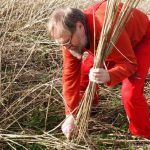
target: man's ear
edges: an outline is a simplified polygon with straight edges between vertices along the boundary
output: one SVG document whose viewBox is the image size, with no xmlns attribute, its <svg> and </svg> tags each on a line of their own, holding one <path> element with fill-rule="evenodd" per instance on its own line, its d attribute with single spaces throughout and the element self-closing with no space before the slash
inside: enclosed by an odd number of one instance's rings
<svg viewBox="0 0 150 150">
<path fill-rule="evenodd" d="M 76 24 L 76 29 L 80 32 L 84 32 L 85 31 L 84 26 L 79 20 Z"/>
</svg>

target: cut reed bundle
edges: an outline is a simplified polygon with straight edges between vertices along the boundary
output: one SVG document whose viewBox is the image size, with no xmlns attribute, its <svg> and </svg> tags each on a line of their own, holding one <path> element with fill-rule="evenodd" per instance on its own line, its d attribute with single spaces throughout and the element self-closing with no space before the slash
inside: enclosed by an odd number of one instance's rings
<svg viewBox="0 0 150 150">
<path fill-rule="evenodd" d="M 135 8 L 139 2 L 139 0 L 126 0 L 120 12 L 118 18 L 117 16 L 118 14 L 117 12 L 121 3 L 121 0 L 108 0 L 106 8 L 104 21 L 100 38 L 97 50 L 96 55 L 94 59 L 94 68 L 97 68 L 102 67 L 104 62 L 106 58 L 111 52 L 115 44 L 118 39 L 121 32 L 127 20 L 130 16 L 132 12 L 132 8 Z M 80 142 L 82 138 L 83 139 L 87 142 L 86 140 L 88 136 L 87 130 L 88 128 L 88 123 L 90 115 L 90 111 L 92 106 L 93 99 L 94 97 L 96 84 L 90 81 L 83 97 L 76 116 L 76 121 L 77 129 L 73 134 L 73 138 L 72 136 L 73 141 Z M 116 18 L 116 16 L 117 17 L 117 21 Z"/>
<path fill-rule="evenodd" d="M 0 134 L 0 141 L 3 142 L 7 143 L 12 149 L 16 149 L 14 145 L 16 145 L 26 150 L 28 150 L 25 146 L 21 145 L 24 143 L 30 143 L 28 144 L 34 143 L 45 146 L 48 149 L 55 149 L 62 150 L 66 149 L 71 150 L 69 149 L 78 150 L 85 150 L 88 148 L 84 146 L 83 146 L 73 143 L 72 143 L 68 141 L 63 141 L 63 140 L 58 138 L 54 135 L 52 134 L 48 134 L 46 133 L 42 135 L 30 135 L 8 134 Z M 21 142 L 22 144 L 20 144 Z"/>
</svg>

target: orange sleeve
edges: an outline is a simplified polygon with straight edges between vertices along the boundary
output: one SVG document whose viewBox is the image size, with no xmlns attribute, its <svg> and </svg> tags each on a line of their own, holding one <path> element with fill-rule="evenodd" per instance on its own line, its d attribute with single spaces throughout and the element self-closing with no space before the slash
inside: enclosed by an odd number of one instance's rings
<svg viewBox="0 0 150 150">
<path fill-rule="evenodd" d="M 79 60 L 70 53 L 67 49 L 63 49 L 63 81 L 63 93 L 65 104 L 65 111 L 66 115 L 73 111 L 78 105 L 80 100 L 79 94 L 80 88 L 80 83 L 81 65 L 81 60 Z"/>
<path fill-rule="evenodd" d="M 137 66 L 136 58 L 130 41 L 128 35 L 126 31 L 124 30 L 121 34 L 116 44 L 114 45 L 116 45 L 113 49 L 111 54 L 108 56 L 107 60 L 111 62 L 111 61 L 115 63 L 114 67 L 113 67 L 107 71 L 109 72 L 111 81 L 108 84 L 108 86 L 112 86 L 120 82 L 124 79 L 132 75 L 136 72 Z"/>
</svg>

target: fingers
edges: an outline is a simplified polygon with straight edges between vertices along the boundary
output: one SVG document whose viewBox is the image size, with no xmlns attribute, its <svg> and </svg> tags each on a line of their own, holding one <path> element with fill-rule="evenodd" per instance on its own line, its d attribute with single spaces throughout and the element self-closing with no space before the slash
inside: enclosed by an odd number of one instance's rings
<svg viewBox="0 0 150 150">
<path fill-rule="evenodd" d="M 71 125 L 67 125 L 69 126 L 64 126 L 62 129 L 63 134 L 65 135 L 67 139 L 70 139 L 71 135 L 71 134 L 73 131 L 73 129 Z"/>
<path fill-rule="evenodd" d="M 102 74 L 100 73 L 102 72 L 101 69 L 102 68 L 95 68 L 97 69 L 92 68 L 90 71 L 89 76 L 90 81 L 97 83 L 102 83 L 101 78 Z"/>
<path fill-rule="evenodd" d="M 99 73 L 104 69 L 102 68 L 91 68 L 90 71 L 92 71 L 94 73 Z"/>
<path fill-rule="evenodd" d="M 90 71 L 89 76 L 90 81 L 97 83 L 105 83 L 109 81 L 110 79 L 110 77 L 108 71 L 102 68 L 94 68 L 96 69 L 92 68 Z"/>
<path fill-rule="evenodd" d="M 67 138 L 68 139 L 70 139 L 72 133 L 75 128 L 74 117 L 71 115 L 69 115 L 66 119 L 64 123 L 62 125 L 62 131 Z"/>
<path fill-rule="evenodd" d="M 99 68 L 94 69 L 93 67 L 90 71 L 91 75 L 96 78 L 98 78 L 102 76 L 103 76 L 103 69 Z"/>
<path fill-rule="evenodd" d="M 99 77 L 98 76 L 89 74 L 89 80 L 96 83 L 103 83 Z"/>
</svg>

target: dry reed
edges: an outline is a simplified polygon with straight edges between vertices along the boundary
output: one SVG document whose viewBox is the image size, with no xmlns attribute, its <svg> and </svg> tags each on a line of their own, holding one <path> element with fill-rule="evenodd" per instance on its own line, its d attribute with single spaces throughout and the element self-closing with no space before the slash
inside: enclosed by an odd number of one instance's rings
<svg viewBox="0 0 150 150">
<path fill-rule="evenodd" d="M 23 149 L 27 149 L 29 144 L 33 143 L 45 146 L 48 149 L 76 149 L 87 149 L 88 145 L 82 144 L 83 146 L 66 141 L 60 131 L 60 127 L 63 122 L 56 126 L 59 121 L 54 124 L 49 117 L 54 116 L 65 117 L 62 115 L 64 106 L 62 101 L 61 86 L 61 72 L 62 56 L 60 50 L 53 42 L 49 40 L 46 31 L 45 25 L 47 18 L 55 8 L 58 8 L 62 6 L 70 6 L 83 8 L 81 1 L 63 0 L 58 1 L 54 0 L 0 0 L 0 34 L 1 76 L 1 81 L 0 86 L 3 93 L 0 98 L 0 148 L 2 149 L 8 146 L 13 149 L 17 149 L 17 145 Z M 118 90 L 112 92 L 101 86 L 101 90 L 108 96 L 106 98 L 97 109 L 100 109 L 98 117 L 90 121 L 91 128 L 90 126 L 89 132 L 94 132 L 95 136 L 100 131 L 107 131 L 112 130 L 120 135 L 113 135 L 123 140 L 119 142 L 126 142 L 126 135 L 127 133 L 116 127 L 115 120 L 113 124 L 106 124 L 105 119 L 108 120 L 108 113 L 113 115 L 115 107 L 113 107 L 109 103 L 109 108 L 105 106 L 108 105 L 107 99 L 119 97 Z M 40 112 L 42 108 L 44 110 L 43 123 L 44 128 L 39 128 L 38 123 L 42 123 L 40 119 L 37 123 L 34 127 L 25 125 L 25 124 L 30 125 L 29 118 L 34 119 L 30 116 L 36 111 Z M 99 139 L 100 142 L 109 144 L 114 142 L 109 139 Z M 149 94 L 149 90 L 150 84 L 147 82 L 146 92 Z M 122 114 L 122 106 L 117 111 Z M 90 5 L 87 2 L 86 0 L 86 5 Z M 54 111 L 53 107 L 57 108 Z M 105 112 L 105 111 L 107 111 L 107 116 Z M 135 143 L 139 140 L 135 141 Z"/>
</svg>

